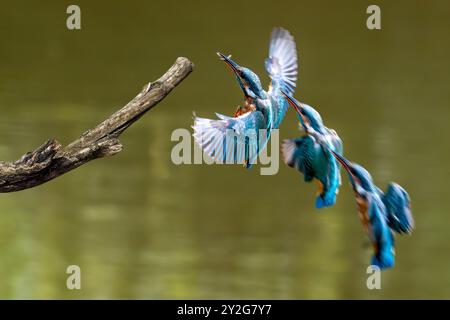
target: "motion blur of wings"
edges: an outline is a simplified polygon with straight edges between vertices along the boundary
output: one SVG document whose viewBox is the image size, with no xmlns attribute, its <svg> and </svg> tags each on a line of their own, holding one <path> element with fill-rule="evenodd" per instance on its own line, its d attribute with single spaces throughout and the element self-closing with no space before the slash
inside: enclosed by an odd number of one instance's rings
<svg viewBox="0 0 450 320">
<path fill-rule="evenodd" d="M 273 129 L 278 129 L 285 115 L 288 105 L 280 90 L 284 90 L 293 95 L 296 85 L 297 75 L 297 53 L 294 39 L 288 31 L 282 28 L 276 28 L 272 31 L 269 50 L 269 56 L 264 63 L 271 80 L 268 92 L 263 89 L 259 78 L 254 72 L 247 68 L 239 65 L 228 56 L 218 52 L 219 56 L 233 72 L 244 95 L 244 105 L 237 108 L 233 116 L 227 116 L 215 113 L 218 119 L 210 119 L 194 116 L 193 134 L 195 141 L 204 152 L 218 163 L 235 163 L 244 164 L 248 169 L 255 163 L 258 156 L 266 146 Z"/>
</svg>

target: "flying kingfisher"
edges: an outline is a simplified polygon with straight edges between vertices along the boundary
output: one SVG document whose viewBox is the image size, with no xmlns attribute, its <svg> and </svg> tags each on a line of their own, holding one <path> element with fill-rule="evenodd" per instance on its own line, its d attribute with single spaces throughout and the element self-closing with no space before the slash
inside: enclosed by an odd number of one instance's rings
<svg viewBox="0 0 450 320">
<path fill-rule="evenodd" d="M 337 194 L 341 183 L 340 166 L 330 151 L 330 149 L 340 154 L 343 154 L 343 145 L 341 140 L 335 131 L 324 126 L 321 116 L 313 107 L 302 103 L 296 100 L 283 91 L 282 93 L 288 102 L 297 112 L 300 124 L 307 135 L 299 138 L 285 140 L 282 146 L 282 152 L 285 163 L 303 173 L 305 182 L 310 182 L 314 179 L 318 184 L 319 188 L 315 203 L 316 208 L 321 208 L 334 205 L 336 201 Z M 326 144 L 326 148 L 322 143 Z"/>
<path fill-rule="evenodd" d="M 402 187 L 395 183 L 390 183 L 385 194 L 375 185 L 369 172 L 361 166 L 351 162 L 338 153 L 331 151 L 333 155 L 338 160 L 348 173 L 349 179 L 353 188 L 358 208 L 359 216 L 372 244 L 374 252 L 372 259 L 372 264 L 377 266 L 381 269 L 393 267 L 395 258 L 394 241 L 392 230 L 400 234 L 405 233 L 410 234 L 415 226 L 411 212 L 409 195 Z"/>
<path fill-rule="evenodd" d="M 196 142 L 204 152 L 218 162 L 235 163 L 245 164 L 247 168 L 251 167 L 259 154 L 265 147 L 270 138 L 270 134 L 273 129 L 278 129 L 288 108 L 288 104 L 281 94 L 281 90 L 293 95 L 296 86 L 297 74 L 297 51 L 294 39 L 288 31 L 282 28 L 275 28 L 272 32 L 270 41 L 269 54 L 265 61 L 265 67 L 271 81 L 268 91 L 263 90 L 259 77 L 251 70 L 239 65 L 228 56 L 221 53 L 217 53 L 219 57 L 233 72 L 244 95 L 244 106 L 238 107 L 232 117 L 215 113 L 219 119 L 207 119 L 194 116 L 193 135 Z"/>
</svg>

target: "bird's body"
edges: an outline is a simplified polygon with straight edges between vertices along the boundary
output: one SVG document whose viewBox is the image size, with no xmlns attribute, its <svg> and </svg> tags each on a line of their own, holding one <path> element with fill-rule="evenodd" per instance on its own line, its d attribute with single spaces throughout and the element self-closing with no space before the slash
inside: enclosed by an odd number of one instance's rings
<svg viewBox="0 0 450 320">
<path fill-rule="evenodd" d="M 331 153 L 329 149 L 341 154 L 343 153 L 343 145 L 341 140 L 335 131 L 324 126 L 321 116 L 315 109 L 308 105 L 301 103 L 286 95 L 286 101 L 297 110 L 301 126 L 307 135 L 299 138 L 285 140 L 282 147 L 283 156 L 285 163 L 301 172 L 304 176 L 304 182 L 317 181 L 319 188 L 315 204 L 317 208 L 321 208 L 334 205 L 336 201 L 336 197 L 341 183 L 340 168 L 339 164 Z M 323 147 L 322 142 L 328 146 L 329 147 Z M 321 139 L 321 143 L 316 139 Z"/>
<path fill-rule="evenodd" d="M 281 28 L 276 28 L 272 33 L 269 51 L 269 56 L 266 60 L 266 69 L 271 79 L 271 83 L 267 92 L 263 89 L 259 77 L 252 71 L 235 63 L 231 58 L 219 53 L 220 58 L 225 61 L 235 74 L 239 85 L 244 93 L 244 106 L 238 108 L 232 117 L 216 114 L 219 119 L 210 119 L 195 117 L 193 127 L 195 141 L 203 150 L 207 154 L 219 162 L 234 163 L 242 163 L 249 167 L 254 163 L 258 155 L 265 147 L 270 137 L 271 130 L 279 128 L 288 107 L 287 103 L 281 93 L 281 89 L 293 93 L 296 85 L 297 75 L 297 56 L 295 42 L 289 32 Z"/>
<path fill-rule="evenodd" d="M 392 233 L 388 226 L 386 218 L 386 208 L 380 196 L 376 193 L 368 192 L 362 197 L 356 195 L 356 200 L 360 219 L 372 245 L 373 251 L 374 253 L 372 257 L 371 264 L 380 267 L 381 269 L 393 267 L 395 259 L 395 249 L 394 238 Z"/>
<path fill-rule="evenodd" d="M 381 269 L 393 267 L 395 259 L 395 255 L 393 231 L 400 233 L 411 233 L 413 228 L 414 223 L 411 213 L 409 196 L 403 188 L 394 183 L 390 183 L 385 194 L 375 185 L 369 172 L 358 164 L 352 163 L 336 152 L 332 152 L 333 156 L 339 161 L 348 173 L 355 195 L 359 216 L 372 244 L 374 252 L 372 259 L 372 264 L 377 266 Z"/>
</svg>

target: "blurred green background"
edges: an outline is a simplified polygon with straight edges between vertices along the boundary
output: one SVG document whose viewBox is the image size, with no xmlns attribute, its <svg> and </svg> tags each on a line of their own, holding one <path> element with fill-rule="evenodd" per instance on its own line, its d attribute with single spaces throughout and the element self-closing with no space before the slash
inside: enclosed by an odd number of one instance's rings
<svg viewBox="0 0 450 320">
<path fill-rule="evenodd" d="M 188 298 L 308 298 L 450 298 L 449 148 L 450 54 L 450 3 L 446 1 L 376 1 L 381 8 L 382 31 L 370 31 L 366 27 L 368 1 L 171 1 L 75 1 L 81 8 L 82 31 L 69 31 L 66 27 L 66 9 L 73 1 L 18 1 L 2 4 L 0 14 L 0 160 L 12 161 L 52 137 L 66 144 L 128 102 L 149 81 L 157 79 L 179 56 L 189 57 L 196 65 L 195 71 L 174 92 L 122 136 L 124 151 L 116 156 L 93 162 L 37 188 L 0 196 L 0 298 Z M 344 140 L 347 157 L 364 165 L 383 189 L 392 179 L 405 187 L 410 194 L 417 228 L 411 237 L 398 237 L 396 267 L 382 274 L 382 290 L 367 290 L 366 271 L 371 252 L 357 215 L 353 195 L 345 179 L 336 206 L 319 212 L 313 207 L 316 185 L 303 183 L 299 174 L 281 163 L 278 175 L 261 177 L 258 166 L 249 171 L 239 166 L 173 165 L 170 158 L 172 130 L 191 127 L 193 110 L 202 116 L 212 117 L 214 111 L 230 115 L 243 98 L 233 77 L 214 53 L 219 50 L 233 55 L 234 59 L 258 73 L 265 84 L 269 83 L 263 66 L 272 27 L 284 26 L 296 37 L 300 60 L 300 68 L 297 97 L 320 111 L 328 127 L 335 128 Z M 73 263 L 82 267 L 82 290 L 67 290 L 65 269 Z M 281 139 L 299 136 L 295 114 L 290 110 L 281 128 Z"/>
</svg>

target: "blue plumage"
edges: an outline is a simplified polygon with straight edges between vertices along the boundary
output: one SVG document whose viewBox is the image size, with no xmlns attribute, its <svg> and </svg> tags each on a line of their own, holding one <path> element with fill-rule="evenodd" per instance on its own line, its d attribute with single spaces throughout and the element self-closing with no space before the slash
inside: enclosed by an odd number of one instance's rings
<svg viewBox="0 0 450 320">
<path fill-rule="evenodd" d="M 282 149 L 283 156 L 285 163 L 303 173 L 305 182 L 310 182 L 314 179 L 318 181 L 319 189 L 315 204 L 316 208 L 321 208 L 334 205 L 335 203 L 341 180 L 340 171 L 340 165 L 333 156 L 330 151 L 331 150 L 342 154 L 343 150 L 342 142 L 336 132 L 324 126 L 320 114 L 312 107 L 299 102 L 285 93 L 285 97 L 289 104 L 297 111 L 301 125 L 307 136 L 295 139 L 289 139 L 284 141 Z M 328 148 L 321 144 L 324 143 Z"/>
<path fill-rule="evenodd" d="M 384 269 L 393 267 L 395 263 L 395 253 L 394 238 L 392 233 L 387 224 L 385 217 L 385 208 L 380 198 L 371 193 L 363 193 L 357 201 L 364 201 L 367 203 L 365 204 L 358 205 L 359 208 L 368 206 L 368 213 L 367 231 L 373 247 L 374 252 L 370 263 L 377 266 L 381 269 Z M 359 213 L 362 221 L 365 223 L 364 213 L 361 210 Z"/>
<path fill-rule="evenodd" d="M 374 254 L 372 258 L 372 264 L 376 265 L 382 269 L 393 267 L 395 259 L 394 239 L 392 231 L 401 232 L 411 232 L 413 227 L 413 222 L 411 213 L 409 209 L 409 197 L 404 189 L 398 185 L 393 183 L 389 185 L 388 190 L 385 194 L 375 185 L 369 172 L 359 165 L 352 163 L 336 152 L 332 152 L 333 156 L 341 163 L 348 173 L 349 179 L 354 191 L 360 217 L 372 243 Z"/>
<path fill-rule="evenodd" d="M 233 117 L 218 115 L 218 119 L 207 119 L 194 116 L 193 135 L 196 142 L 205 153 L 220 163 L 234 163 L 245 164 L 248 169 L 255 161 L 260 152 L 265 148 L 273 129 L 278 129 L 285 115 L 288 106 L 280 91 L 283 87 L 290 92 L 294 91 L 297 78 L 297 53 L 294 39 L 287 30 L 280 28 L 275 28 L 271 36 L 269 55 L 265 63 L 266 69 L 271 79 L 271 83 L 268 91 L 263 90 L 259 77 L 250 69 L 240 66 L 228 56 L 218 53 L 219 56 L 235 74 L 238 83 L 244 95 L 244 106 L 238 108 Z"/>
<path fill-rule="evenodd" d="M 359 165 L 351 162 L 343 157 L 343 143 L 335 131 L 326 127 L 320 115 L 315 109 L 292 98 L 296 87 L 297 75 L 297 54 L 295 42 L 289 32 L 281 28 L 275 28 L 271 35 L 269 54 L 265 61 L 265 68 L 271 80 L 269 89 L 265 91 L 258 76 L 248 68 L 240 66 L 228 56 L 218 52 L 219 56 L 233 72 L 244 95 L 244 105 L 236 110 L 233 117 L 217 114 L 217 119 L 208 119 L 194 116 L 193 135 L 196 142 L 204 152 L 219 163 L 240 163 L 250 168 L 260 153 L 266 146 L 274 129 L 278 129 L 290 104 L 297 112 L 300 123 L 306 135 L 299 138 L 286 140 L 283 144 L 282 151 L 285 163 L 303 173 L 305 182 L 318 181 L 319 188 L 315 203 L 316 209 L 334 205 L 341 182 L 340 169 L 342 165 L 348 173 L 355 195 L 359 216 L 372 244 L 373 252 L 371 263 L 383 269 L 393 267 L 395 262 L 394 231 L 400 234 L 413 232 L 414 224 L 411 212 L 409 195 L 402 187 L 395 183 L 390 183 L 385 194 L 375 185 L 369 172 Z"/>
</svg>

